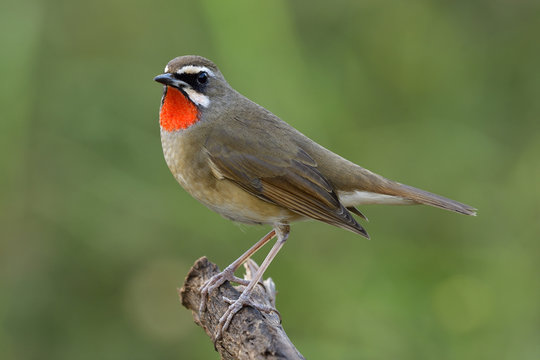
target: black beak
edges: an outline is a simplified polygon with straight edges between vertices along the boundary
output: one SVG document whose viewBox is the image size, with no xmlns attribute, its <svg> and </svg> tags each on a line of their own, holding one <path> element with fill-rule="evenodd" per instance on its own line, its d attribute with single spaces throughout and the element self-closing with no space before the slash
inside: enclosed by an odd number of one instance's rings
<svg viewBox="0 0 540 360">
<path fill-rule="evenodd" d="M 172 75 L 172 74 L 167 73 L 156 76 L 154 79 L 154 81 L 161 83 L 165 85 L 176 86 L 178 85 L 179 80 L 175 79 Z"/>
</svg>

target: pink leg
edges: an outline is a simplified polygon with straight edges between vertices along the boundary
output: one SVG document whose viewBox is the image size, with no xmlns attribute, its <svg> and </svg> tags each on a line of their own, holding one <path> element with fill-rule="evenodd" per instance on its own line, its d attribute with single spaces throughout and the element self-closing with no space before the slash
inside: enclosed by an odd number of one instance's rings
<svg viewBox="0 0 540 360">
<path fill-rule="evenodd" d="M 268 312 L 267 307 L 262 307 L 256 304 L 255 305 L 249 297 L 255 286 L 261 279 L 265 271 L 284 244 L 288 237 L 290 229 L 289 225 L 278 225 L 275 229 L 278 239 L 251 280 L 238 299 L 235 301 L 228 299 L 224 299 L 231 304 L 229 307 L 220 319 L 215 335 L 214 342 L 221 338 L 223 331 L 226 331 L 236 313 L 245 306 L 249 305 L 262 311 Z"/>
<path fill-rule="evenodd" d="M 213 276 L 208 280 L 206 281 L 201 290 L 201 302 L 199 310 L 199 315 L 206 309 L 206 305 L 208 294 L 222 285 L 226 281 L 232 281 L 244 285 L 249 285 L 249 281 L 239 278 L 234 276 L 235 271 L 256 252 L 269 241 L 276 236 L 276 230 L 272 230 L 261 239 L 236 260 L 221 272 Z"/>
</svg>

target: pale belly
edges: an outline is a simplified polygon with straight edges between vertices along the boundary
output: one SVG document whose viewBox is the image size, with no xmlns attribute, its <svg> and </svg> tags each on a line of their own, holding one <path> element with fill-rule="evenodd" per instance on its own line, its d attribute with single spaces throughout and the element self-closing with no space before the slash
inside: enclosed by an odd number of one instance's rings
<svg viewBox="0 0 540 360">
<path fill-rule="evenodd" d="M 231 220 L 249 224 L 285 224 L 302 218 L 301 216 L 290 211 L 282 207 L 277 206 L 253 196 L 228 180 L 224 179 L 223 180 L 215 179 L 215 186 L 209 189 L 196 187 L 189 190 L 185 188 L 195 198 L 212 210 Z"/>
<path fill-rule="evenodd" d="M 171 172 L 180 185 L 197 200 L 212 210 L 227 218 L 238 222 L 250 224 L 286 224 L 292 221 L 302 220 L 303 216 L 297 214 L 287 209 L 257 198 L 227 179 L 220 178 L 212 171 L 204 153 L 200 152 L 183 151 L 187 145 L 190 149 L 197 148 L 196 144 L 186 144 L 182 136 L 172 137 L 162 131 L 162 143 L 165 160 Z"/>
</svg>

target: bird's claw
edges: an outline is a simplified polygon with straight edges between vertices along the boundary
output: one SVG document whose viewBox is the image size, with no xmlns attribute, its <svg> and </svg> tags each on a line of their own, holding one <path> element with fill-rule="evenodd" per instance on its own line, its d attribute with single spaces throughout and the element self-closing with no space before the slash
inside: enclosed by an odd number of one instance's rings
<svg viewBox="0 0 540 360">
<path fill-rule="evenodd" d="M 205 282 L 200 291 L 201 297 L 200 305 L 199 310 L 199 317 L 205 311 L 209 294 L 213 291 L 218 288 L 227 281 L 234 282 L 246 286 L 249 284 L 249 281 L 238 277 L 234 276 L 234 269 L 227 267 L 225 270 L 213 276 Z"/>
<path fill-rule="evenodd" d="M 277 314 L 281 323 L 281 316 L 279 312 L 274 308 L 270 306 L 262 304 L 258 304 L 253 301 L 247 293 L 243 292 L 239 298 L 235 300 L 225 297 L 223 297 L 224 301 L 231 305 L 228 308 L 219 320 L 218 325 L 215 332 L 214 340 L 214 344 L 222 338 L 223 332 L 227 330 L 231 322 L 234 317 L 243 307 L 248 306 L 252 307 L 262 312 L 267 313 L 271 313 L 273 312 Z"/>
<path fill-rule="evenodd" d="M 271 306 L 263 304 L 258 304 L 248 299 L 247 303 L 242 306 L 246 306 L 248 305 L 264 313 L 274 313 L 278 315 L 281 324 L 281 316 L 278 310 L 275 308 Z M 232 305 L 239 300 L 235 300 L 225 297 L 224 295 L 223 300 L 226 302 L 230 305 Z"/>
</svg>

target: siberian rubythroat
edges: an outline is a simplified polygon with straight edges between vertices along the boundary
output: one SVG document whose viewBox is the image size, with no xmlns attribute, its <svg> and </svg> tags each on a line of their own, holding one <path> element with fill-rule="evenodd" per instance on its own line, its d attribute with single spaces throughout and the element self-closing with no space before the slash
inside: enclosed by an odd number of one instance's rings
<svg viewBox="0 0 540 360">
<path fill-rule="evenodd" d="M 205 311 L 206 296 L 227 280 L 243 283 L 247 286 L 239 298 L 233 302 L 221 318 L 215 339 L 227 328 L 235 313 L 247 304 L 264 310 L 250 300 L 250 293 L 288 237 L 291 223 L 298 220 L 315 219 L 368 237 L 367 233 L 351 213 L 364 218 L 356 206 L 367 204 L 424 204 L 468 215 L 475 215 L 475 208 L 456 201 L 387 179 L 349 161 L 316 143 L 264 108 L 251 101 L 233 89 L 215 65 L 207 59 L 197 56 L 182 56 L 171 60 L 155 81 L 165 85 L 160 111 L 161 140 L 166 163 L 177 181 L 195 198 L 212 210 L 233 221 L 250 224 L 270 224 L 274 229 L 222 272 L 211 278 L 202 289 L 201 312 Z M 234 276 L 235 270 L 263 245 L 277 235 L 277 240 L 252 280 L 248 283 Z"/>
</svg>

